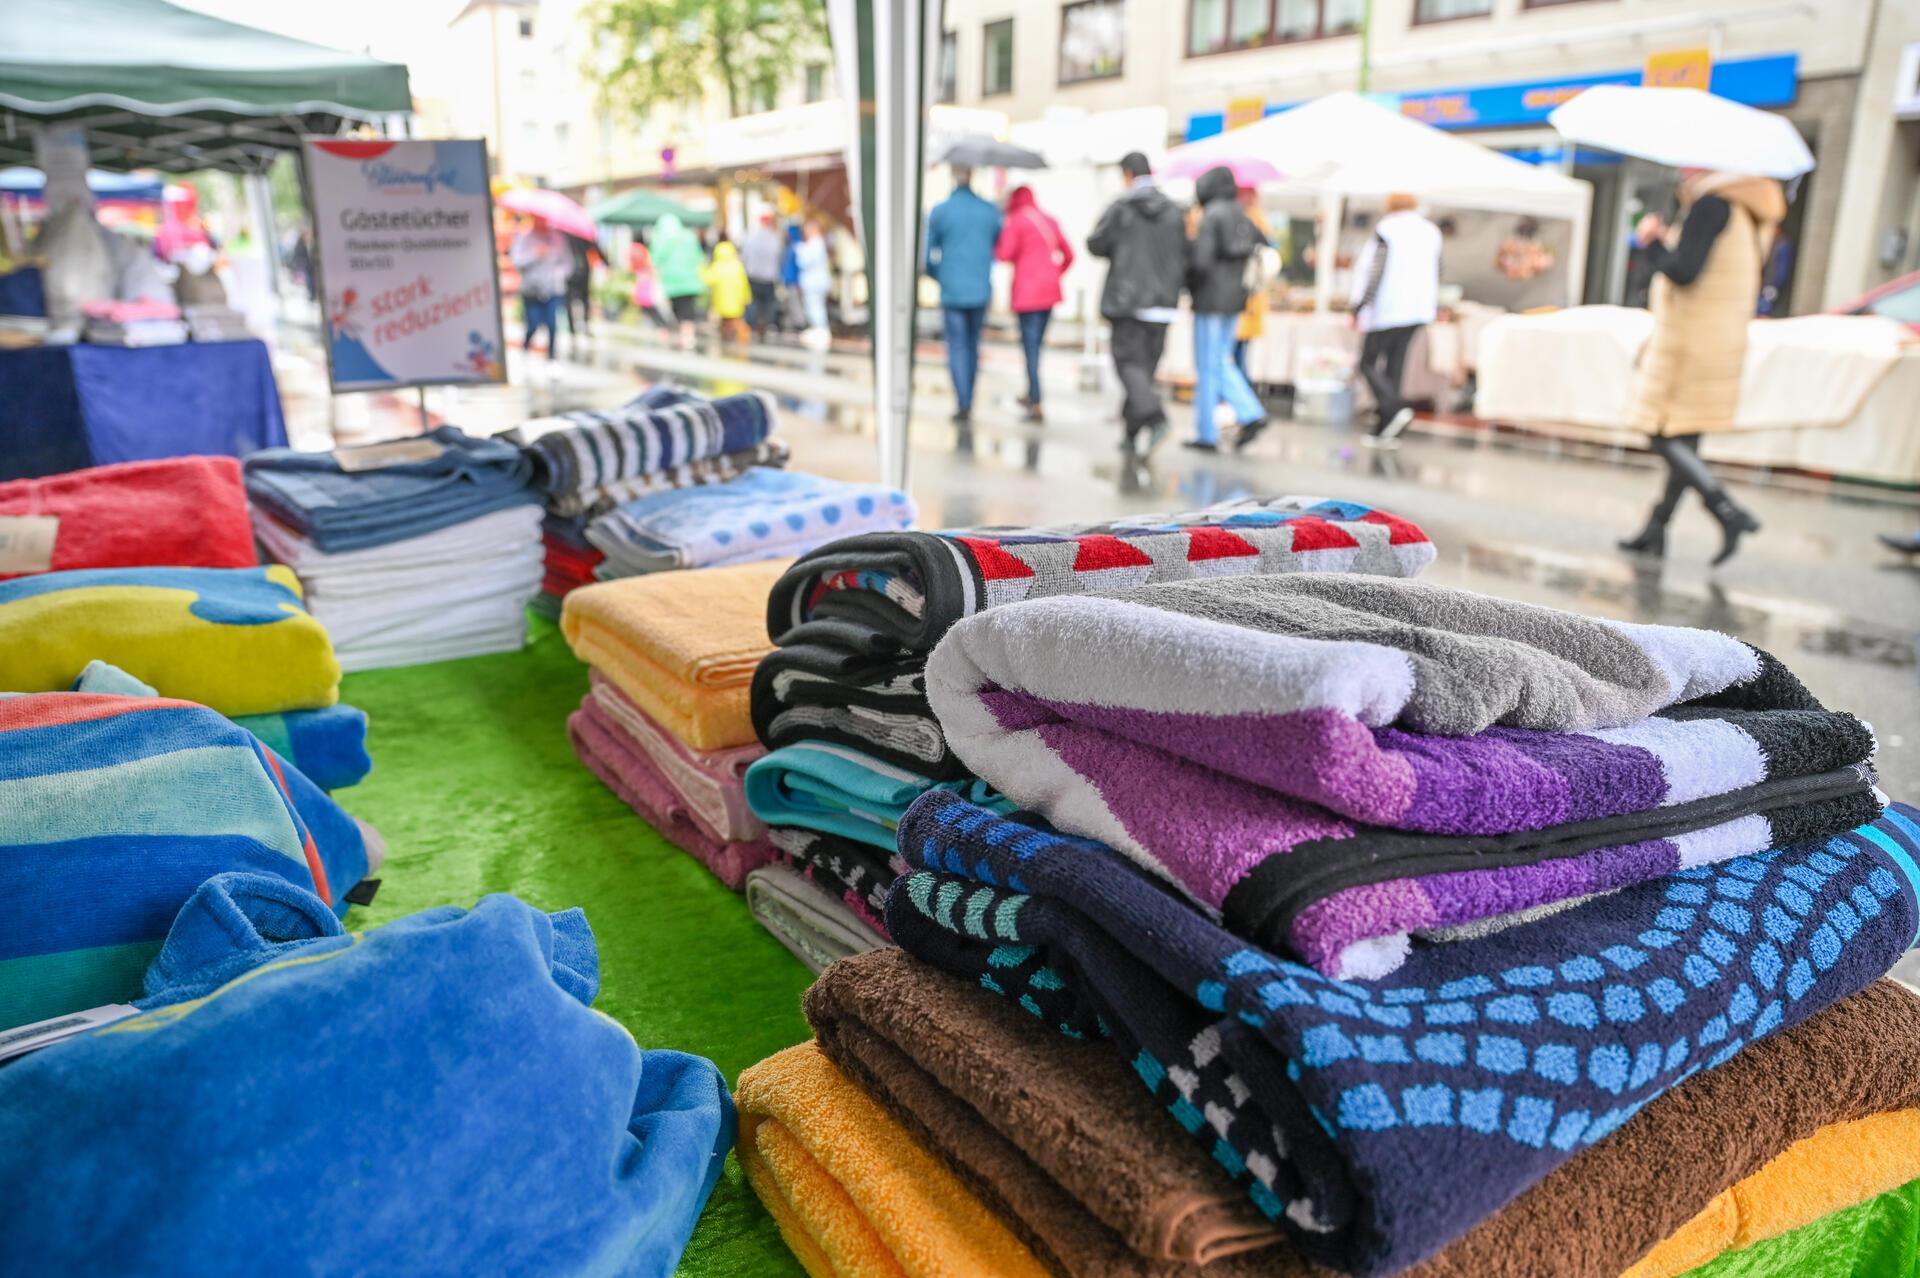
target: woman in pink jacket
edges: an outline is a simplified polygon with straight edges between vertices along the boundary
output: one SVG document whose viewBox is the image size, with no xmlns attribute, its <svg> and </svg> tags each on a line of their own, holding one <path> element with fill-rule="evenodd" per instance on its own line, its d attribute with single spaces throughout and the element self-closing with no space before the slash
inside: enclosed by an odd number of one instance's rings
<svg viewBox="0 0 1920 1278">
<path fill-rule="evenodd" d="M 1009 193 L 1005 207 L 1005 217 L 994 255 L 1013 266 L 1011 301 L 1019 323 L 1028 376 L 1028 394 L 1021 400 L 1030 422 L 1044 421 L 1041 406 L 1040 358 L 1045 334 L 1053 308 L 1062 301 L 1061 277 L 1073 260 L 1073 253 L 1056 221 L 1038 207 L 1031 188 L 1017 187 Z"/>
</svg>

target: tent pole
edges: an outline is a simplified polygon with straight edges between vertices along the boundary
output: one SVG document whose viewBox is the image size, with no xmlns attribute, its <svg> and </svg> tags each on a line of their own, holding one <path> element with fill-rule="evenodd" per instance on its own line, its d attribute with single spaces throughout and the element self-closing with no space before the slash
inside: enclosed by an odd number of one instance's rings
<svg viewBox="0 0 1920 1278">
<path fill-rule="evenodd" d="M 880 468 L 883 482 L 905 489 L 908 476 L 908 437 L 911 409 L 915 307 L 920 236 L 919 198 L 926 47 L 939 28 L 940 0 L 919 0 L 908 4 L 877 3 L 872 6 L 875 104 L 875 172 L 869 176 L 875 188 L 875 227 L 867 247 L 873 267 L 872 329 L 875 354 L 875 404 Z"/>
<path fill-rule="evenodd" d="M 1337 250 L 1344 213 L 1344 198 L 1338 193 L 1327 191 L 1320 194 L 1316 246 L 1315 279 L 1315 314 L 1324 315 L 1330 312 L 1336 269 Z"/>
</svg>

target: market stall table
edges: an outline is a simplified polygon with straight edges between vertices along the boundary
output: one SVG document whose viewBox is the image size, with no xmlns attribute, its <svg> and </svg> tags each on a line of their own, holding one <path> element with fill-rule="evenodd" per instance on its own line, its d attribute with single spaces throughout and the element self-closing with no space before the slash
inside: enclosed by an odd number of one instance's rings
<svg viewBox="0 0 1920 1278">
<path fill-rule="evenodd" d="M 134 348 L 83 344 L 0 350 L 0 479 L 34 477 L 114 462 L 193 454 L 238 455 L 288 443 L 278 389 L 267 347 L 259 340 Z"/>
</svg>

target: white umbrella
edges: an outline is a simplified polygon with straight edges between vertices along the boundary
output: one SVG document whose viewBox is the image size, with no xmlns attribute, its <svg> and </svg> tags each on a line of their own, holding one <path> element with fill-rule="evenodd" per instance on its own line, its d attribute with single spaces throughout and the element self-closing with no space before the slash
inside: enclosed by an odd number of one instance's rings
<svg viewBox="0 0 1920 1278">
<path fill-rule="evenodd" d="M 1679 168 L 1701 168 L 1744 175 L 1791 179 L 1812 170 L 1815 162 L 1805 142 L 1789 120 L 1697 89 L 1601 85 L 1587 89 L 1552 111 L 1547 119 L 1566 140 Z"/>
</svg>

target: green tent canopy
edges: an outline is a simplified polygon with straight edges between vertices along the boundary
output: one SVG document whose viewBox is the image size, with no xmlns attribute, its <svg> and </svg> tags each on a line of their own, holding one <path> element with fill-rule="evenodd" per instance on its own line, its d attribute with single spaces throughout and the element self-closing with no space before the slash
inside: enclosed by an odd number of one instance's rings
<svg viewBox="0 0 1920 1278">
<path fill-rule="evenodd" d="M 5 0 L 0 5 L 0 164 L 33 162 L 33 123 L 65 122 L 86 127 L 94 166 L 109 169 L 147 167 L 179 172 L 207 169 L 257 173 L 304 134 L 336 134 L 344 124 L 412 111 L 406 67 L 246 27 L 158 0 Z"/>
<path fill-rule="evenodd" d="M 644 189 L 634 189 L 608 198 L 588 210 L 589 216 L 596 222 L 642 228 L 650 226 L 664 216 L 671 214 L 679 218 L 685 226 L 704 227 L 714 224 L 712 212 L 693 210 L 672 199 Z"/>
</svg>

